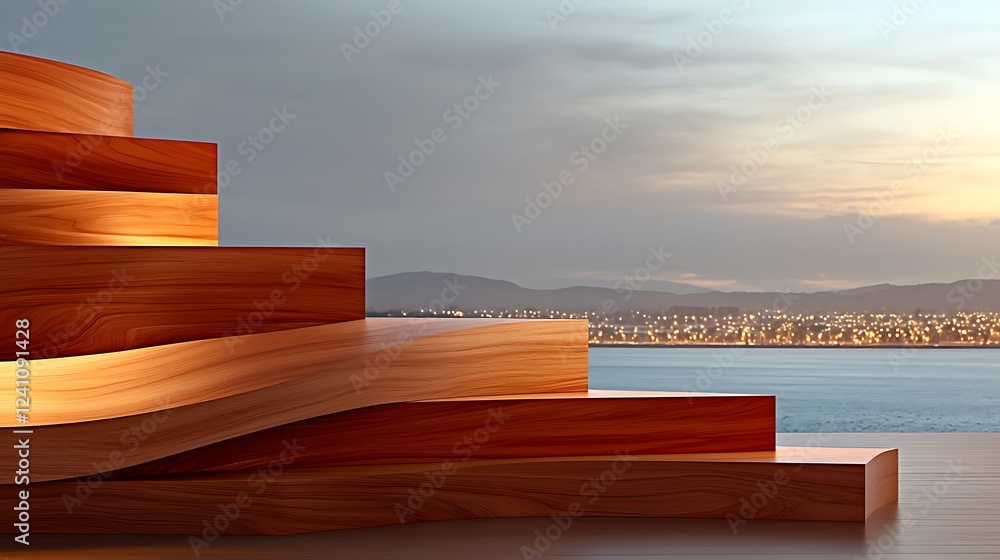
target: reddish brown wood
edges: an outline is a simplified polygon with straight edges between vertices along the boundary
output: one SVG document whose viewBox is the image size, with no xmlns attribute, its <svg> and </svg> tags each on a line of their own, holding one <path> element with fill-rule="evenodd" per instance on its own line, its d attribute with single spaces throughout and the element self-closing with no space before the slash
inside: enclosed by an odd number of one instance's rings
<svg viewBox="0 0 1000 560">
<path fill-rule="evenodd" d="M 364 317 L 364 249 L 173 247 L 4 247 L 0 247 L 0 293 L 4 302 L 0 310 L 0 340 L 14 341 L 16 319 L 30 318 L 34 359 L 104 353 L 251 332 L 261 333 L 359 319 Z M 0 348 L 0 360 L 14 360 L 14 343 Z M 264 315 L 259 309 L 274 305 L 274 310 Z M 273 305 L 276 290 L 284 302 Z"/>
<path fill-rule="evenodd" d="M 758 519 L 846 521 L 862 522 L 877 508 L 896 501 L 896 490 L 879 493 L 878 502 L 865 497 L 872 483 L 892 486 L 898 462 L 896 450 L 779 448 L 774 452 L 734 454 L 638 455 L 623 453 L 599 457 L 530 459 L 305 469 L 295 467 L 302 447 L 289 442 L 272 449 L 272 463 L 264 470 L 105 481 L 91 491 L 81 492 L 77 481 L 31 484 L 31 512 L 43 522 L 33 526 L 34 532 L 180 534 L 195 536 L 289 534 L 414 522 L 475 518 L 556 516 L 570 522 L 579 517 L 690 517 L 726 519 L 736 525 Z M 13 507 L 12 492 L 4 492 L 0 502 L 7 511 Z M 880 473 L 892 480 L 874 480 Z M 8 523 L 2 531 L 14 530 Z"/>
<path fill-rule="evenodd" d="M 282 442 L 295 440 L 306 449 L 296 461 L 296 467 L 325 467 L 372 464 L 427 463 L 467 458 L 498 459 L 604 455 L 627 449 L 636 454 L 648 454 L 774 450 L 775 402 L 772 396 L 593 391 L 586 393 L 475 398 L 389 404 L 344 412 L 273 428 L 114 472 L 116 478 L 226 470 L 250 470 L 267 465 Z M 39 441 L 54 439 L 43 429 Z M 141 418 L 133 418 L 131 424 L 141 424 Z"/>
<path fill-rule="evenodd" d="M 191 194 L 217 194 L 217 145 L 208 143 L 167 140 L 15 130 L 0 130 L 0 188 L 53 189 Z"/>
<path fill-rule="evenodd" d="M 0 51 L 0 128 L 107 135 L 132 136 L 134 128 L 134 93 L 131 85 L 114 77 L 86 68 L 60 62 L 7 52 Z"/>
</svg>

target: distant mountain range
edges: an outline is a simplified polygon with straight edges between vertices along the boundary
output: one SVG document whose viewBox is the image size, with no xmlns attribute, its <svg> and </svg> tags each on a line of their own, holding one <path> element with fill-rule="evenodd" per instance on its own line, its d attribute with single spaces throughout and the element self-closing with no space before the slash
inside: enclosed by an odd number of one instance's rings
<svg viewBox="0 0 1000 560">
<path fill-rule="evenodd" d="M 440 298 L 451 308 L 467 312 L 478 310 L 552 309 L 567 312 L 593 311 L 612 306 L 620 310 L 667 311 L 673 308 L 728 308 L 746 312 L 781 309 L 797 312 L 884 312 L 907 313 L 915 312 L 1000 311 L 1000 280 L 965 281 L 948 284 L 925 284 L 902 286 L 883 284 L 847 290 L 812 293 L 732 292 L 708 291 L 690 294 L 692 286 L 678 284 L 686 293 L 669 293 L 670 284 L 648 282 L 640 291 L 631 292 L 604 287 L 583 286 L 544 290 L 528 289 L 506 281 L 445 273 L 415 272 L 374 278 L 367 280 L 367 305 L 369 312 L 410 311 L 429 308 L 433 301 Z"/>
<path fill-rule="evenodd" d="M 659 292 L 663 292 L 680 295 L 684 295 L 706 293 L 712 292 L 712 289 L 697 286 L 690 284 L 667 281 L 653 280 L 649 280 L 641 285 L 642 291 Z M 594 280 L 575 283 L 577 287 L 586 287 L 613 288 L 621 282 L 616 280 L 602 281 Z M 571 281 L 563 283 L 570 285 Z"/>
</svg>

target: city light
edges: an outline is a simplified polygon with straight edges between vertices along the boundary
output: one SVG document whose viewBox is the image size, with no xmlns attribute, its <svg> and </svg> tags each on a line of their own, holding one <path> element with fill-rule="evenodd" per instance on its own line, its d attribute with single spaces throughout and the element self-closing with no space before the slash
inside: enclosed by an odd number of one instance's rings
<svg viewBox="0 0 1000 560">
<path fill-rule="evenodd" d="M 635 311 L 614 313 L 594 312 L 573 313 L 547 309 L 543 310 L 477 310 L 471 311 L 449 310 L 434 312 L 431 316 L 448 317 L 536 319 L 587 319 L 590 324 L 590 344 L 615 345 L 673 345 L 817 346 L 822 347 L 895 346 L 1000 346 L 1000 313 L 994 312 L 897 314 L 893 313 L 849 313 L 839 312 L 817 313 L 762 312 L 692 315 Z M 420 316 L 431 311 L 386 313 L 387 316 Z"/>
</svg>

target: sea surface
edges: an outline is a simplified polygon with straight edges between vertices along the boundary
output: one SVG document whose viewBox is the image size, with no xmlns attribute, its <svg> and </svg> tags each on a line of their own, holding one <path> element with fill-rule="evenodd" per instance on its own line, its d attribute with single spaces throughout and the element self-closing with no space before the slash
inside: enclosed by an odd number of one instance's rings
<svg viewBox="0 0 1000 560">
<path fill-rule="evenodd" d="M 685 391 L 768 394 L 777 395 L 777 432 L 1000 432 L 1000 349 L 886 348 L 838 349 L 806 348 L 633 348 L 591 348 L 590 353 L 590 386 L 594 389 Z"/>
</svg>

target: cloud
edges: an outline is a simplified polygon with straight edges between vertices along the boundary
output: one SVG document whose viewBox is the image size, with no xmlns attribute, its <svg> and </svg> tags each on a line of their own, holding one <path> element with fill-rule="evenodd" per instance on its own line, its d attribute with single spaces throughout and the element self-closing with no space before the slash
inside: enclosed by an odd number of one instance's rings
<svg viewBox="0 0 1000 560">
<path fill-rule="evenodd" d="M 556 4 L 531 0 L 404 3 L 405 8 L 348 64 L 341 49 L 385 2 L 245 2 L 222 21 L 204 0 L 103 0 L 66 9 L 24 50 L 92 67 L 135 81 L 154 63 L 172 75 L 136 109 L 139 135 L 219 141 L 221 161 L 237 160 L 244 170 L 222 191 L 222 239 L 225 244 L 310 245 L 330 235 L 341 244 L 369 246 L 370 275 L 430 269 L 504 278 L 535 286 L 550 278 L 574 278 L 588 270 L 628 273 L 651 245 L 663 244 L 676 254 L 664 279 L 683 281 L 686 275 L 748 289 L 957 279 L 974 274 L 977 258 L 990 249 L 986 224 L 997 172 L 988 154 L 997 153 L 1000 118 L 991 106 L 1000 90 L 1000 73 L 985 57 L 994 44 L 991 30 L 978 23 L 1000 9 L 990 2 L 964 6 L 929 5 L 888 43 L 877 31 L 887 6 L 855 0 L 819 8 L 789 1 L 751 4 L 680 73 L 674 59 L 730 2 L 587 2 L 553 32 L 543 14 Z M 893 207 L 854 245 L 848 243 L 842 226 L 897 180 L 908 179 L 907 164 L 933 141 L 942 125 L 961 131 L 963 141 L 896 198 Z M 835 96 L 800 128 L 724 203 L 717 186 L 776 130 L 777 123 L 809 100 L 810 88 L 826 84 Z M 566 168 L 575 182 L 519 236 L 510 218 Z M 439 127 L 449 138 L 393 193 L 383 176 Z M 267 124 L 273 109 L 286 107 L 299 118 L 250 162 L 238 147 Z M 630 128 L 582 173 L 572 161 L 573 153 L 600 135 L 607 117 L 628 122 Z M 474 93 L 480 77 L 491 75 L 503 85 L 453 131 L 444 112 Z M 11 0 L 0 5 L 0 22 L 15 22 L 37 10 L 34 0 Z"/>
</svg>

